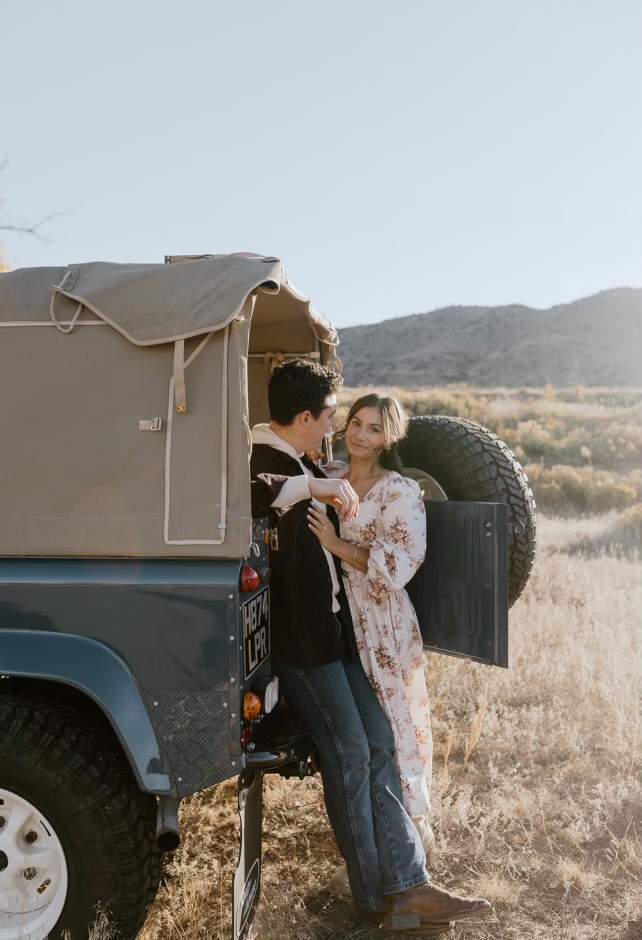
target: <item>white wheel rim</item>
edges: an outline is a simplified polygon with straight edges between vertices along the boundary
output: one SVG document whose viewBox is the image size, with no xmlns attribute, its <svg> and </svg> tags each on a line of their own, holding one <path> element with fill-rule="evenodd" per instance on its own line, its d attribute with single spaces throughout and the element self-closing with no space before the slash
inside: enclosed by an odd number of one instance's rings
<svg viewBox="0 0 642 940">
<path fill-rule="evenodd" d="M 414 468 L 408 467 L 404 467 L 402 471 L 403 476 L 411 479 L 418 483 L 424 499 L 431 500 L 444 501 L 448 498 L 445 492 L 439 483 L 431 476 L 424 471 Z"/>
<path fill-rule="evenodd" d="M 16 793 L 0 788 L 0 940 L 44 940 L 58 921 L 66 900 L 68 888 L 68 872 L 64 851 L 55 830 L 38 808 Z"/>
</svg>

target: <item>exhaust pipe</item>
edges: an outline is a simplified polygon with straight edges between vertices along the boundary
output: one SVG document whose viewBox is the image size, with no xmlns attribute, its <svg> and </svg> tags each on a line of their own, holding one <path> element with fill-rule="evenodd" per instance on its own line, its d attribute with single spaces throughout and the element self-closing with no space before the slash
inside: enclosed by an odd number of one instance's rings
<svg viewBox="0 0 642 940">
<path fill-rule="evenodd" d="M 173 852 L 180 846 L 180 830 L 178 816 L 179 798 L 163 796 L 159 798 L 157 811 L 156 834 L 157 847 L 163 852 Z"/>
</svg>

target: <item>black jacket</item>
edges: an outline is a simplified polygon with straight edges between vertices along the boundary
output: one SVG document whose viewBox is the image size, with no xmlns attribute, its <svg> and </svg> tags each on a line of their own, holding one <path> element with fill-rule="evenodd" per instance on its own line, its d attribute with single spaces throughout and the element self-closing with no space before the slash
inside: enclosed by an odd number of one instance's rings
<svg viewBox="0 0 642 940">
<path fill-rule="evenodd" d="M 273 658 L 303 668 L 319 666 L 346 656 L 353 659 L 358 658 L 348 603 L 344 590 L 339 560 L 332 555 L 340 588 L 338 599 L 341 607 L 339 616 L 343 625 L 343 640 L 337 633 L 336 617 L 332 611 L 332 582 L 325 554 L 317 538 L 308 527 L 307 512 L 311 500 L 303 500 L 284 510 L 273 510 L 271 506 L 286 478 L 301 475 L 301 467 L 294 458 L 266 444 L 255 444 L 252 451 L 251 464 L 252 490 L 252 513 L 254 517 L 269 516 L 271 526 L 277 525 L 278 549 L 269 551 L 272 574 L 270 584 L 270 615 L 271 653 Z M 328 506 L 328 514 L 338 533 L 339 521 L 335 511 Z M 312 462 L 305 462 L 317 478 L 325 476 Z"/>
</svg>

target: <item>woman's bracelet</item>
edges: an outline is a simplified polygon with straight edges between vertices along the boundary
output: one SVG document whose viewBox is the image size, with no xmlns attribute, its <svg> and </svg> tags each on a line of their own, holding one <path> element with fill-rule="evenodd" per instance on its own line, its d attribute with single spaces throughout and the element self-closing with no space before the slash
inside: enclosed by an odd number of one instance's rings
<svg viewBox="0 0 642 940">
<path fill-rule="evenodd" d="M 357 545 L 355 545 L 355 550 L 352 558 L 351 565 L 352 566 L 354 567 L 358 549 L 360 547 Z"/>
</svg>

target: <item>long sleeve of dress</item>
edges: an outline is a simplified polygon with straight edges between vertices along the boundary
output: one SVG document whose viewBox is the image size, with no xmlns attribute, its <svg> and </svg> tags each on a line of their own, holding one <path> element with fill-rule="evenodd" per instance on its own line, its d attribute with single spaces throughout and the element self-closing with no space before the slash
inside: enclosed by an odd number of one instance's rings
<svg viewBox="0 0 642 940">
<path fill-rule="evenodd" d="M 370 545 L 370 553 L 365 588 L 375 601 L 384 602 L 390 593 L 401 589 L 409 582 L 425 558 L 426 546 L 426 524 L 423 500 L 417 482 L 395 475 L 388 479 L 384 494 L 381 515 L 374 521 L 376 531 Z"/>
</svg>

